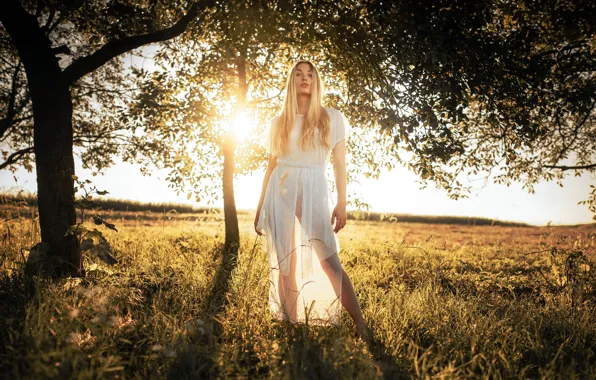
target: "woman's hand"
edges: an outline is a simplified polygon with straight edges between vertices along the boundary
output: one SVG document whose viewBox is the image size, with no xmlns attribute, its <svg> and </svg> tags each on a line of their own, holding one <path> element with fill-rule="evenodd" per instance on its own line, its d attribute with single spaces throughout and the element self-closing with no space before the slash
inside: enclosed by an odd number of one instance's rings
<svg viewBox="0 0 596 380">
<path fill-rule="evenodd" d="M 346 204 L 342 202 L 338 202 L 333 211 L 331 219 L 331 224 L 333 225 L 335 220 L 334 232 L 336 233 L 345 227 L 347 219 Z"/>
<path fill-rule="evenodd" d="M 254 228 L 256 233 L 260 236 L 264 235 L 263 234 L 262 231 L 258 230 L 257 228 L 260 216 L 260 209 L 258 209 L 256 214 L 254 222 Z"/>
</svg>

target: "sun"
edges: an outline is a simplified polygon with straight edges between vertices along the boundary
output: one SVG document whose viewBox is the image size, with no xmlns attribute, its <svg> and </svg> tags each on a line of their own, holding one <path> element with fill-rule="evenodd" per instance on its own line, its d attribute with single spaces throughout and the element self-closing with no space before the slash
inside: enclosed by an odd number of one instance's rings
<svg viewBox="0 0 596 380">
<path fill-rule="evenodd" d="M 235 118 L 229 126 L 229 131 L 237 142 L 241 143 L 245 141 L 256 129 L 256 123 L 254 119 L 246 112 L 239 112 Z"/>
</svg>

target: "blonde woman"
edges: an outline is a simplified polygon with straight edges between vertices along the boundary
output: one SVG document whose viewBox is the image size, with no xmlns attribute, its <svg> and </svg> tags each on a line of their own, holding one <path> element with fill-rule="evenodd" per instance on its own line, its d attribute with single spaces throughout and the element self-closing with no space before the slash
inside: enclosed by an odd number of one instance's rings
<svg viewBox="0 0 596 380">
<path fill-rule="evenodd" d="M 322 106 L 323 83 L 315 65 L 308 61 L 299 61 L 291 69 L 287 80 L 286 97 L 281 114 L 273 120 L 270 126 L 268 147 L 269 159 L 254 223 L 256 233 L 265 237 L 264 245 L 269 255 L 270 273 L 270 287 L 269 302 L 272 315 L 274 319 L 315 324 L 340 324 L 341 305 L 346 309 L 356 325 L 358 335 L 369 342 L 371 334 L 363 318 L 351 281 L 341 265 L 339 258 L 339 243 L 336 235 L 346 225 L 346 185 L 345 142 L 350 129 L 348 121 L 340 111 Z M 338 201 L 334 206 L 327 185 L 325 166 L 332 154 Z"/>
</svg>

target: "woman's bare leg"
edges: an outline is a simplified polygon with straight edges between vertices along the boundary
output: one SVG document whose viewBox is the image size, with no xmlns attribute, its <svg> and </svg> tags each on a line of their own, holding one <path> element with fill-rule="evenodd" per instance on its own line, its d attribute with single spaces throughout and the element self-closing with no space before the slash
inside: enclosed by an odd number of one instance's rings
<svg viewBox="0 0 596 380">
<path fill-rule="evenodd" d="M 293 251 L 288 259 L 290 259 L 290 270 L 288 276 L 283 276 L 280 270 L 279 277 L 279 282 L 278 291 L 282 307 L 282 311 L 292 324 L 297 323 L 297 306 L 298 292 L 296 280 L 296 251 Z"/>
<path fill-rule="evenodd" d="M 368 340 L 368 336 L 364 336 L 369 332 L 362 314 L 353 286 L 349 277 L 341 265 L 337 254 L 325 260 L 321 261 L 322 268 L 328 276 L 336 294 L 339 295 L 340 285 L 341 281 L 341 302 L 342 304 L 353 320 L 361 336 Z M 337 275 L 341 270 L 341 277 Z"/>
<path fill-rule="evenodd" d="M 284 316 L 293 324 L 297 323 L 297 302 L 299 293 L 296 280 L 297 247 L 296 236 L 296 227 L 301 223 L 302 211 L 302 188 L 299 187 L 297 195 L 294 224 L 291 232 L 292 234 L 292 247 L 293 251 L 290 254 L 290 265 L 289 276 L 284 276 L 280 271 L 279 278 L 279 283 L 278 290 Z"/>
</svg>

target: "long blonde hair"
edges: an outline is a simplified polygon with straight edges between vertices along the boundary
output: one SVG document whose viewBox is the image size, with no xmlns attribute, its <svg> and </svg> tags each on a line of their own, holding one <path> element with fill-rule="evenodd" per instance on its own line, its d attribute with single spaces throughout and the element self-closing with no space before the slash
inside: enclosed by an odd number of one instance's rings
<svg viewBox="0 0 596 380">
<path fill-rule="evenodd" d="M 300 60 L 293 65 L 289 71 L 286 88 L 286 96 L 282 110 L 281 115 L 274 120 L 271 138 L 273 143 L 274 154 L 279 155 L 287 149 L 290 133 L 294 124 L 298 110 L 295 77 L 296 68 L 299 64 L 304 63 L 308 64 L 313 72 L 313 76 L 309 108 L 303 120 L 300 144 L 303 151 L 309 144 L 315 149 L 315 129 L 319 129 L 319 144 L 328 149 L 331 145 L 331 123 L 330 116 L 322 105 L 323 86 L 323 82 L 315 65 L 311 61 Z"/>
</svg>

